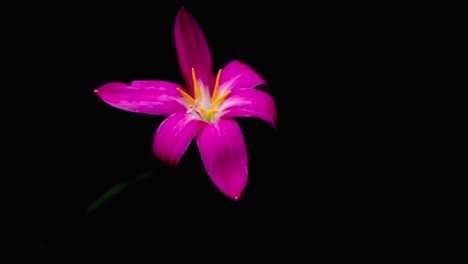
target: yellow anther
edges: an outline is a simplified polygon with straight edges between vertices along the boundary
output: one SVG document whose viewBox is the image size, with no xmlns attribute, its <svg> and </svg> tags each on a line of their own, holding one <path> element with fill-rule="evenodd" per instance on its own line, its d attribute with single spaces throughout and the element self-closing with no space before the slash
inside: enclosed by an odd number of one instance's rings
<svg viewBox="0 0 468 264">
<path fill-rule="evenodd" d="M 195 100 L 188 94 L 183 90 L 182 89 L 177 87 L 176 90 L 190 103 L 190 107 L 193 107 L 194 103 L 195 105 Z"/>
<path fill-rule="evenodd" d="M 197 109 L 201 110 L 202 114 L 205 116 L 210 116 L 218 112 L 220 111 L 217 109 L 211 109 L 208 111 L 206 111 L 203 107 L 199 106 L 198 105 Z"/>
<path fill-rule="evenodd" d="M 216 100 L 217 99 L 219 83 L 221 73 L 221 69 L 220 68 L 216 77 L 216 80 L 212 95 L 212 102 Z"/>
<path fill-rule="evenodd" d="M 220 111 L 217 109 L 210 109 L 207 113 L 208 116 L 210 116 Z"/>
<path fill-rule="evenodd" d="M 194 88 L 195 95 L 197 100 L 200 102 L 202 101 L 202 98 L 200 90 L 196 76 L 194 68 L 191 68 L 192 73 L 192 77 Z"/>
<path fill-rule="evenodd" d="M 217 98 L 215 98 L 217 99 L 213 101 L 211 105 L 212 108 L 216 106 L 225 100 L 225 99 L 231 92 L 232 91 L 228 91 L 221 96 Z"/>
</svg>

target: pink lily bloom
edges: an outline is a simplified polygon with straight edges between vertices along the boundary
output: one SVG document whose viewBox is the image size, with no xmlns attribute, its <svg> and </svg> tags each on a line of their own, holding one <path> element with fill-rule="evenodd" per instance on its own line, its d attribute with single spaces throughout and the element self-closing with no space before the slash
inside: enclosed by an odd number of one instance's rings
<svg viewBox="0 0 468 264">
<path fill-rule="evenodd" d="M 175 42 L 181 71 L 187 88 L 172 82 L 152 80 L 132 81 L 130 85 L 118 82 L 107 83 L 95 90 L 96 94 L 106 103 L 119 109 L 139 113 L 169 116 L 160 125 L 155 134 L 153 146 L 155 155 L 162 161 L 172 165 L 177 165 L 193 139 L 196 139 L 201 158 L 208 175 L 217 188 L 225 195 L 237 202 L 246 186 L 248 175 L 248 165 L 247 150 L 242 132 L 238 124 L 233 118 L 242 117 L 254 117 L 268 122 L 272 127 L 276 127 L 277 121 L 276 105 L 270 94 L 263 90 L 253 89 L 258 86 L 268 87 L 266 82 L 250 67 L 238 61 L 232 61 L 218 71 L 215 78 L 212 69 L 212 57 L 205 38 L 195 19 L 183 6 L 176 16 L 175 31 Z"/>
</svg>

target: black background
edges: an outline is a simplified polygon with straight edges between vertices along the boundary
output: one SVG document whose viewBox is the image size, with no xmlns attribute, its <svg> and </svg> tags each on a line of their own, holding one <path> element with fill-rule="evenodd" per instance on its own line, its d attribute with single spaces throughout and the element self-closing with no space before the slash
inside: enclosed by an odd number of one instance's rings
<svg viewBox="0 0 468 264">
<path fill-rule="evenodd" d="M 16 19 L 27 21 L 13 31 L 11 55 L 16 58 L 9 67 L 21 73 L 12 83 L 21 87 L 18 97 L 22 99 L 15 135 L 20 136 L 11 155 L 22 160 L 15 168 L 24 176 L 22 196 L 28 213 L 23 219 L 28 227 L 27 239 L 42 256 L 53 257 L 64 253 L 81 256 L 97 253 L 114 256 L 124 253 L 149 253 L 157 258 L 165 256 L 179 258 L 192 249 L 204 256 L 219 252 L 226 258 L 248 259 L 250 255 L 281 257 L 310 257 L 327 254 L 337 248 L 343 254 L 360 254 L 364 248 L 382 249 L 376 244 L 394 228 L 392 211 L 399 194 L 387 195 L 396 182 L 394 165 L 401 161 L 390 152 L 399 132 L 390 126 L 387 112 L 381 110 L 393 93 L 391 86 L 400 43 L 392 37 L 392 21 L 387 20 L 390 7 L 331 4 L 274 3 L 174 1 L 147 4 L 113 3 L 108 5 L 62 4 L 30 6 Z M 110 81 L 128 82 L 135 80 L 165 80 L 183 84 L 174 43 L 174 22 L 181 5 L 193 14 L 205 34 L 212 53 L 214 71 L 235 59 L 249 65 L 267 81 L 278 109 L 278 128 L 273 128 L 259 119 L 238 119 L 245 137 L 249 156 L 249 181 L 241 199 L 236 203 L 216 189 L 205 172 L 196 145 L 192 144 L 177 167 L 173 168 L 162 164 L 151 151 L 154 132 L 165 117 L 130 113 L 110 107 L 96 96 L 93 90 Z M 87 206 L 116 182 L 125 181 L 151 169 L 157 171 L 151 178 L 132 186 L 90 215 L 83 213 Z"/>
</svg>

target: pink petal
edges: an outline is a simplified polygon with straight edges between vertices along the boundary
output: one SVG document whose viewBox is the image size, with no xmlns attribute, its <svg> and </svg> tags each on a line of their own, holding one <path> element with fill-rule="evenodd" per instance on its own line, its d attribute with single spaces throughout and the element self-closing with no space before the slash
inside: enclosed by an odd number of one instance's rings
<svg viewBox="0 0 468 264">
<path fill-rule="evenodd" d="M 200 133 L 197 138 L 197 142 L 203 163 L 210 178 L 220 191 L 229 197 L 237 201 L 240 197 L 246 185 L 248 176 L 248 168 L 247 151 L 242 132 L 236 121 L 228 119 L 222 119 L 214 123 L 208 123 Z"/>
<path fill-rule="evenodd" d="M 179 112 L 170 116 L 162 122 L 156 132 L 153 144 L 153 149 L 156 156 L 164 162 L 166 162 L 171 165 L 176 166 L 187 149 L 192 140 L 206 124 L 195 116 L 191 114 L 187 114 L 184 112 Z"/>
<path fill-rule="evenodd" d="M 193 84 L 191 70 L 192 66 L 194 68 L 198 79 L 206 86 L 211 85 L 214 81 L 212 65 L 212 57 L 206 40 L 198 24 L 194 18 L 186 9 L 182 7 L 176 17 L 175 30 L 175 39 L 176 49 L 178 54 L 179 62 L 182 73 L 190 94 L 193 95 Z"/>
<path fill-rule="evenodd" d="M 276 105 L 272 97 L 267 93 L 263 91 L 254 89 L 237 89 L 232 91 L 230 95 L 226 99 L 220 106 L 221 116 L 222 118 L 239 117 L 253 117 L 261 119 L 267 122 L 275 128 L 277 124 L 277 116 Z"/>
<path fill-rule="evenodd" d="M 105 102 L 114 107 L 124 110 L 132 112 L 161 115 L 167 115 L 186 110 L 186 103 L 181 95 L 175 88 L 179 86 L 182 90 L 182 86 L 174 83 L 161 81 L 133 81 L 130 85 L 118 82 L 107 83 L 95 90 L 96 94 Z"/>
<path fill-rule="evenodd" d="M 227 90 L 233 90 L 243 88 L 253 88 L 257 86 L 262 85 L 268 90 L 267 84 L 252 68 L 238 61 L 234 60 L 222 69 L 218 93 L 220 95 L 224 94 Z"/>
</svg>

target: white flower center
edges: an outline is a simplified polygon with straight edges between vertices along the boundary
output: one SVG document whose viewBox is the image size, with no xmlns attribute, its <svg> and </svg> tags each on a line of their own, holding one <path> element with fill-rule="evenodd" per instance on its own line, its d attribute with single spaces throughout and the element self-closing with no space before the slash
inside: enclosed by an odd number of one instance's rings
<svg viewBox="0 0 468 264">
<path fill-rule="evenodd" d="M 192 78 L 194 89 L 195 99 L 180 88 L 176 88 L 183 97 L 187 100 L 188 104 L 188 108 L 187 113 L 192 113 L 198 116 L 203 120 L 207 122 L 211 122 L 216 121 L 218 117 L 217 113 L 219 112 L 218 106 L 222 103 L 231 92 L 232 91 L 226 91 L 223 95 L 218 97 L 218 93 L 219 81 L 221 73 L 221 69 L 219 70 L 217 75 L 215 84 L 212 95 L 210 96 L 208 87 L 206 87 L 203 83 L 199 83 L 196 77 L 194 68 L 192 68 Z"/>
</svg>

